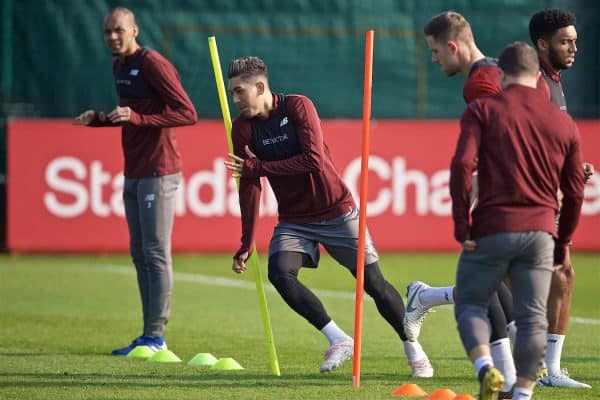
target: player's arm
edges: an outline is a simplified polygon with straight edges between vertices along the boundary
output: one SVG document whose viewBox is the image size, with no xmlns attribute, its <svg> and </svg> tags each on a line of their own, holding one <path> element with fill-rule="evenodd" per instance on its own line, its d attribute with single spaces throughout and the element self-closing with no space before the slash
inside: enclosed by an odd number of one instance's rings
<svg viewBox="0 0 600 400">
<path fill-rule="evenodd" d="M 119 108 L 125 108 L 129 109 L 129 117 L 127 121 L 133 125 L 153 127 L 174 127 L 179 126 L 192 125 L 197 122 L 197 114 L 195 108 L 186 92 L 183 88 L 178 74 L 173 65 L 167 60 L 156 53 L 149 52 L 145 57 L 143 66 L 144 70 L 144 77 L 148 83 L 157 91 L 165 105 L 161 112 L 156 114 L 140 114 L 132 110 L 128 107 L 119 107 L 107 115 L 112 121 L 113 113 L 117 114 Z"/>
<path fill-rule="evenodd" d="M 286 99 L 288 115 L 291 121 L 295 126 L 301 150 L 299 154 L 284 160 L 267 162 L 255 158 L 251 158 L 245 161 L 242 176 L 247 177 L 273 176 L 292 175 L 322 170 L 323 165 L 324 153 L 324 148 L 323 137 L 320 120 L 314 105 L 309 99 L 303 96 L 291 96 Z"/>
<path fill-rule="evenodd" d="M 560 179 L 560 188 L 563 195 L 562 204 L 558 225 L 558 237 L 555 244 L 555 264 L 561 264 L 565 257 L 566 250 L 571 241 L 573 234 L 578 223 L 584 196 L 584 177 L 581 173 L 582 157 L 580 147 L 580 142 L 579 135 L 575 123 L 571 122 L 574 132 L 570 147 L 566 156 Z"/>
<path fill-rule="evenodd" d="M 85 111 L 75 118 L 74 117 L 73 124 L 76 125 L 80 125 L 93 127 L 114 126 L 118 125 L 109 120 L 104 112 L 99 112 L 95 110 L 90 109 Z"/>
<path fill-rule="evenodd" d="M 242 234 L 240 247 L 234 256 L 233 270 L 238 273 L 244 272 L 246 268 L 245 263 L 252 249 L 256 224 L 258 219 L 259 211 L 261 188 L 260 178 L 253 178 L 241 177 L 239 181 L 239 200 L 241 216 Z M 232 133 L 232 138 L 234 153 L 237 157 L 244 159 L 248 157 L 245 152 L 245 147 L 250 143 L 251 131 L 250 124 L 246 121 L 237 120 L 233 122 Z M 226 166 L 236 177 L 236 170 L 231 166 L 236 164 L 231 162 L 226 162 Z"/>
<path fill-rule="evenodd" d="M 451 162 L 450 175 L 450 192 L 452 200 L 452 212 L 454 223 L 454 235 L 456 240 L 462 244 L 465 249 L 470 249 L 473 245 L 470 236 L 470 223 L 469 219 L 470 197 L 472 182 L 472 175 L 476 168 L 476 161 L 481 138 L 482 126 L 477 114 L 476 103 L 472 103 L 465 111 L 461 119 L 461 130 L 455 152 Z"/>
</svg>

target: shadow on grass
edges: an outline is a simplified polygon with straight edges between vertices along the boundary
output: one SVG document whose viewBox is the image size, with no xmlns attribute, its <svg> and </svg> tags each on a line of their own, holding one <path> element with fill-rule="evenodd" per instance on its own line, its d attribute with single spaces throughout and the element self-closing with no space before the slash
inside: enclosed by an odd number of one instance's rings
<svg viewBox="0 0 600 400">
<path fill-rule="evenodd" d="M 184 375 L 176 374 L 163 374 L 156 372 L 147 375 L 133 374 L 82 374 L 66 372 L 60 373 L 14 373 L 0 372 L 0 376 L 4 382 L 0 382 L 0 387 L 43 387 L 112 386 L 117 387 L 122 386 L 129 389 L 133 387 L 144 388 L 187 387 L 192 388 L 207 387 L 266 388 L 287 388 L 298 385 L 305 387 L 342 386 L 351 385 L 352 379 L 351 374 L 342 373 L 324 374 L 298 374 L 278 377 L 265 374 L 249 374 L 241 371 L 217 372 L 198 368 L 197 373 Z M 425 383 L 425 381 L 411 378 L 391 373 L 363 373 L 360 380 L 366 384 L 380 384 L 391 385 L 407 382 Z M 457 377 L 445 377 L 435 379 L 437 385 L 450 385 L 457 381 Z"/>
</svg>

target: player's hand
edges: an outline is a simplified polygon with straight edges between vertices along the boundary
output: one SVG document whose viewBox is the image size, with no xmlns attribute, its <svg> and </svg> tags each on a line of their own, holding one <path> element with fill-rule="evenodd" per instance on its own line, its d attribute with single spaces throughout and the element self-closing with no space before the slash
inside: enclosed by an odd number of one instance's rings
<svg viewBox="0 0 600 400">
<path fill-rule="evenodd" d="M 247 268 L 246 267 L 245 261 L 247 260 L 249 252 L 245 252 L 241 254 L 236 258 L 234 258 L 232 269 L 235 273 L 240 274 L 245 272 Z"/>
<path fill-rule="evenodd" d="M 572 265 L 570 257 L 570 252 L 568 246 L 561 249 L 559 248 L 555 248 L 554 257 L 554 270 L 560 270 L 565 269 L 567 270 L 572 268 Z"/>
<path fill-rule="evenodd" d="M 118 106 L 106 116 L 113 124 L 119 124 L 124 123 L 129 121 L 131 117 L 131 111 L 130 107 L 124 107 Z"/>
<path fill-rule="evenodd" d="M 250 149 L 248 145 L 246 145 L 244 149 L 246 154 L 248 157 L 249 158 L 256 158 L 256 156 Z"/>
<path fill-rule="evenodd" d="M 96 111 L 94 110 L 87 110 L 81 114 L 73 120 L 73 124 L 76 125 L 84 125 L 86 126 L 91 124 L 91 123 L 94 119 L 96 115 Z M 104 113 L 98 113 L 98 117 L 101 121 L 105 119 L 105 117 Z"/>
<path fill-rule="evenodd" d="M 584 183 L 588 183 L 591 179 L 595 172 L 595 170 L 594 165 L 590 163 L 584 162 L 583 166 L 584 172 Z"/>
<path fill-rule="evenodd" d="M 476 248 L 476 242 L 472 240 L 466 240 L 461 243 L 464 252 L 465 251 L 474 251 Z"/>
<path fill-rule="evenodd" d="M 236 154 L 229 153 L 227 156 L 231 158 L 231 161 L 225 161 L 224 163 L 227 169 L 231 171 L 234 178 L 240 178 L 242 175 L 243 166 L 244 162 L 244 159 L 235 155 Z"/>
</svg>

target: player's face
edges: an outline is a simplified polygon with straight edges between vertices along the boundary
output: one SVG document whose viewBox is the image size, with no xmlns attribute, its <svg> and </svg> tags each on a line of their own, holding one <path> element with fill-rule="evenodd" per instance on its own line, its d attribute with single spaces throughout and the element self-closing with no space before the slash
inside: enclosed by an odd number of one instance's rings
<svg viewBox="0 0 600 400">
<path fill-rule="evenodd" d="M 123 56 L 133 54 L 136 48 L 136 39 L 138 32 L 137 26 L 134 23 L 131 15 L 123 12 L 116 12 L 107 16 L 104 23 L 104 39 L 108 48 L 114 56 Z"/>
<path fill-rule="evenodd" d="M 553 68 L 557 70 L 567 69 L 571 68 L 574 62 L 577 49 L 576 45 L 577 37 L 577 33 L 575 28 L 573 25 L 558 29 L 552 36 L 548 45 L 548 61 Z"/>
<path fill-rule="evenodd" d="M 432 62 L 438 64 L 443 72 L 448 76 L 452 76 L 459 72 L 460 72 L 458 57 L 456 51 L 457 47 L 452 45 L 450 41 L 443 43 L 434 39 L 433 36 L 426 36 L 426 40 L 432 56 Z"/>
<path fill-rule="evenodd" d="M 244 79 L 240 76 L 229 79 L 229 88 L 234 102 L 241 114 L 248 118 L 252 118 L 258 115 L 261 111 L 260 107 L 261 103 L 260 98 L 260 88 L 259 81 L 254 77 Z"/>
</svg>

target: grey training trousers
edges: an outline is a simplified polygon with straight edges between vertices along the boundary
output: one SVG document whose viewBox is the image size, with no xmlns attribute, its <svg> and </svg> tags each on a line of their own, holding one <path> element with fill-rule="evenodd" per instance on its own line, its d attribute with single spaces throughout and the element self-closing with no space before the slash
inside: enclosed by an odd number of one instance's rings
<svg viewBox="0 0 600 400">
<path fill-rule="evenodd" d="M 554 241 L 549 233 L 538 231 L 528 232 L 502 233 L 485 236 L 476 240 L 477 246 L 474 251 L 462 251 L 459 261 L 456 280 L 455 315 L 463 345 L 468 353 L 478 345 L 489 344 L 490 326 L 487 314 L 488 301 L 492 293 L 496 290 L 505 276 L 510 277 L 512 287 L 514 314 L 517 327 L 517 335 L 514 352 L 517 376 L 534 381 L 545 352 L 547 324 L 546 307 L 553 268 L 553 257 Z"/>
<path fill-rule="evenodd" d="M 162 336 L 170 315 L 170 301 L 172 290 L 171 234 L 173 225 L 175 204 L 175 194 L 181 179 L 181 173 L 163 176 L 138 179 L 125 179 L 123 196 L 126 216 L 130 235 L 130 251 L 137 273 L 138 284 L 141 297 L 143 316 L 143 333 L 148 336 L 155 337 Z"/>
</svg>

